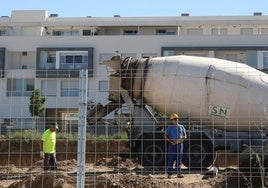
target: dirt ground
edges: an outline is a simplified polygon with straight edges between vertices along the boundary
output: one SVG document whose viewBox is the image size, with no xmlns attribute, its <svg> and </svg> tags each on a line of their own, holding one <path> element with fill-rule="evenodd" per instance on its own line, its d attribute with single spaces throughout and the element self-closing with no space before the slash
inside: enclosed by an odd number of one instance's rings
<svg viewBox="0 0 268 188">
<path fill-rule="evenodd" d="M 85 181 L 86 187 L 94 187 L 98 188 L 113 187 L 124 188 L 122 187 L 145 188 L 160 188 L 164 187 L 169 188 L 177 187 L 184 188 L 193 188 L 200 187 L 204 188 L 215 187 L 250 187 L 247 181 L 235 168 L 222 170 L 217 177 L 204 180 L 202 172 L 190 172 L 185 169 L 183 171 L 184 178 L 180 179 L 175 177 L 175 174 L 171 179 L 167 179 L 164 169 L 146 169 L 131 159 L 114 156 L 113 157 L 101 158 L 94 163 L 90 163 L 86 164 L 86 177 Z M 42 161 L 38 161 L 30 168 L 18 168 L 14 165 L 4 166 L 0 166 L 0 187 L 17 188 L 63 188 L 76 187 L 76 178 L 77 163 L 75 159 L 58 161 L 58 172 L 48 172 L 44 173 L 41 169 Z"/>
<path fill-rule="evenodd" d="M 223 151 L 219 151 L 215 164 L 221 167 L 219 175 L 213 178 L 203 179 L 203 174 L 208 170 L 198 171 L 190 171 L 185 168 L 182 170 L 184 178 L 180 179 L 174 176 L 170 179 L 167 179 L 165 169 L 146 169 L 133 159 L 123 157 L 119 157 L 118 153 L 129 153 L 123 142 L 87 142 L 86 165 L 86 176 L 85 183 L 86 187 L 103 188 L 107 187 L 130 188 L 171 188 L 176 187 L 185 188 L 234 187 L 251 187 L 246 178 L 237 169 L 238 159 L 238 155 Z M 4 187 L 15 188 L 63 188 L 76 187 L 77 173 L 77 164 L 76 160 L 77 154 L 76 150 L 77 146 L 77 142 L 61 143 L 57 144 L 58 172 L 48 172 L 44 173 L 41 168 L 42 162 L 39 156 L 37 141 L 30 143 L 15 143 L 11 145 L 9 153 L 5 153 L 9 147 L 8 143 L 0 143 L 0 188 Z"/>
</svg>

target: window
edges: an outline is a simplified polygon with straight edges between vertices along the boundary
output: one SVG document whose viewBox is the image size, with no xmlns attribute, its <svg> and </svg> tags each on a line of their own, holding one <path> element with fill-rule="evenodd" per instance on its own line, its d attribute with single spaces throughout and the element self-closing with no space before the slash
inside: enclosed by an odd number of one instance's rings
<svg viewBox="0 0 268 188">
<path fill-rule="evenodd" d="M 104 64 L 104 61 L 109 60 L 114 56 L 116 55 L 113 53 L 102 53 L 101 55 L 100 53 L 99 60 L 99 64 Z"/>
<path fill-rule="evenodd" d="M 78 80 L 70 80 L 66 81 L 61 81 L 61 96 L 79 96 L 79 84 Z"/>
<path fill-rule="evenodd" d="M 64 31 L 64 36 L 79 36 L 79 31 L 77 30 L 74 30 L 70 31 Z"/>
<path fill-rule="evenodd" d="M 100 80 L 99 83 L 99 92 L 107 92 L 109 89 L 109 82 L 106 80 Z"/>
<path fill-rule="evenodd" d="M 7 79 L 7 96 L 29 96 L 31 95 L 33 90 L 34 90 L 34 79 Z"/>
<path fill-rule="evenodd" d="M 74 63 L 83 63 L 83 56 L 81 55 L 75 55 L 74 58 Z"/>
<path fill-rule="evenodd" d="M 22 52 L 22 56 L 27 56 L 27 52 Z"/>
<path fill-rule="evenodd" d="M 76 47 L 68 48 L 65 47 L 61 48 L 37 48 L 36 61 L 37 59 L 36 66 L 36 77 L 41 78 L 48 78 L 46 77 L 54 78 L 59 76 L 63 76 L 63 75 L 71 77 L 78 77 L 80 68 L 81 69 L 89 69 L 89 77 L 91 77 L 93 72 L 93 48 L 87 48 L 83 47 L 83 48 Z"/>
<path fill-rule="evenodd" d="M 263 69 L 268 69 L 268 52 L 264 52 L 263 55 Z"/>
<path fill-rule="evenodd" d="M 55 80 L 41 80 L 41 94 L 44 96 L 56 96 L 57 94 L 57 81 Z"/>
<path fill-rule="evenodd" d="M 105 35 L 120 35 L 120 29 L 105 29 Z"/>
<path fill-rule="evenodd" d="M 238 62 L 238 55 L 236 54 L 227 54 L 226 56 L 226 60 L 237 62 Z"/>
<path fill-rule="evenodd" d="M 174 29 L 157 29 L 156 31 L 156 35 L 175 35 L 176 34 L 176 30 Z"/>
<path fill-rule="evenodd" d="M 242 28 L 240 29 L 241 35 L 252 35 L 253 33 L 253 28 Z"/>
<path fill-rule="evenodd" d="M 221 29 L 216 28 L 212 28 L 212 35 L 227 35 L 227 28 L 219 28 Z"/>
<path fill-rule="evenodd" d="M 124 30 L 124 35 L 137 35 L 138 33 L 138 31 L 136 30 Z"/>
<path fill-rule="evenodd" d="M 54 56 L 48 56 L 47 59 L 47 63 L 56 63 L 56 57 Z"/>
<path fill-rule="evenodd" d="M 77 30 L 53 30 L 52 33 L 53 36 L 78 36 L 79 35 L 79 31 Z"/>
<path fill-rule="evenodd" d="M 47 59 L 46 63 L 56 63 L 56 52 L 50 51 L 49 51 L 43 55 L 46 57 L 47 57 Z"/>
<path fill-rule="evenodd" d="M 163 54 L 164 57 L 169 56 L 174 56 L 175 54 L 176 53 L 172 50 L 165 50 L 164 49 Z"/>
<path fill-rule="evenodd" d="M 83 30 L 83 36 L 90 36 L 91 34 L 91 30 Z"/>
<path fill-rule="evenodd" d="M 189 28 L 191 29 L 187 29 L 187 34 L 190 35 L 195 36 L 199 35 L 203 35 L 203 29 L 199 28 Z"/>
<path fill-rule="evenodd" d="M 53 30 L 52 35 L 55 36 L 63 36 L 63 31 L 57 31 Z"/>
<path fill-rule="evenodd" d="M 268 35 L 268 28 L 261 28 L 260 33 L 261 31 L 261 35 Z"/>
<path fill-rule="evenodd" d="M 64 53 L 60 53 L 60 69 L 77 69 L 88 68 L 88 55 L 84 53 L 75 53 L 74 51 L 72 55 L 72 53 L 68 53 L 62 52 Z"/>
<path fill-rule="evenodd" d="M 66 57 L 65 55 L 65 62 L 63 63 L 72 63 L 73 64 L 74 63 L 73 59 L 74 61 L 74 56 L 67 55 Z M 63 55 L 62 57 L 64 57 Z"/>
<path fill-rule="evenodd" d="M 7 30 L 0 30 L 0 36 L 7 36 Z"/>
</svg>

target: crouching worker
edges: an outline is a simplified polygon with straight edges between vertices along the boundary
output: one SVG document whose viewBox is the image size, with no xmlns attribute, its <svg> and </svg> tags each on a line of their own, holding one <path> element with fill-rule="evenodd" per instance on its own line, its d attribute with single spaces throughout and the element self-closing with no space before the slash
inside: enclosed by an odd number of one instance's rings
<svg viewBox="0 0 268 188">
<path fill-rule="evenodd" d="M 44 171 L 51 170 L 57 170 L 57 167 L 55 155 L 56 137 L 56 131 L 58 128 L 58 124 L 56 123 L 52 123 L 49 129 L 48 129 L 43 133 L 42 138 L 40 142 L 40 157 L 44 159 L 43 163 L 43 167 Z"/>
<path fill-rule="evenodd" d="M 172 125 L 169 125 L 167 129 L 166 128 L 165 140 L 168 141 L 168 155 L 167 170 L 168 178 L 171 178 L 171 176 L 173 173 L 173 165 L 176 160 L 176 169 L 177 177 L 179 178 L 183 178 L 183 176 L 181 174 L 181 167 L 183 151 L 183 141 L 187 138 L 186 131 L 183 125 L 179 124 L 179 116 L 176 114 L 172 114 L 170 117 L 170 119 L 172 123 Z"/>
</svg>

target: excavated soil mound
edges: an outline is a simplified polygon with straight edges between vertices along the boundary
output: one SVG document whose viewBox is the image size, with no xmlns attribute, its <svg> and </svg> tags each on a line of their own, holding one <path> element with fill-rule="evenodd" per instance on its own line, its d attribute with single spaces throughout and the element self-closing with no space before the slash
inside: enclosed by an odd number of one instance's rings
<svg viewBox="0 0 268 188">
<path fill-rule="evenodd" d="M 118 188 L 132 187 L 139 188 L 164 188 L 162 187 L 169 188 L 179 187 L 182 188 L 188 188 L 188 186 L 181 184 L 183 183 L 178 182 L 166 181 L 168 180 L 155 178 L 152 176 L 148 176 L 136 175 L 135 173 L 131 173 L 127 174 L 118 173 L 116 174 L 105 174 L 101 175 L 97 178 L 96 185 L 97 188 L 105 188 L 103 187 L 113 188 L 117 187 Z"/>
<path fill-rule="evenodd" d="M 0 174 L 3 174 L 16 173 L 20 172 L 20 168 L 19 170 L 15 165 L 11 164 L 10 165 L 2 166 L 0 166 Z"/>
<path fill-rule="evenodd" d="M 226 169 L 226 171 L 220 174 L 214 178 L 210 179 L 210 182 L 212 182 L 213 187 L 217 188 L 234 187 L 252 188 L 252 186 L 250 182 L 245 175 L 238 170 L 236 169 Z"/>
<path fill-rule="evenodd" d="M 139 169 L 143 168 L 140 164 L 136 163 L 133 159 L 118 157 L 120 156 L 114 156 L 110 158 L 102 158 L 98 160 L 97 161 L 95 165 L 98 166 L 106 166 L 111 168 L 120 169 L 129 169 L 127 170 Z"/>
<path fill-rule="evenodd" d="M 66 183 L 64 176 L 60 175 L 50 174 L 42 174 L 36 176 L 28 177 L 24 180 L 19 182 L 16 182 L 10 185 L 8 188 L 27 188 L 31 187 L 36 188 L 67 188 L 74 187 Z"/>
<path fill-rule="evenodd" d="M 58 161 L 57 163 L 58 171 L 66 171 L 70 172 L 76 170 L 77 166 L 77 161 L 74 159 L 70 159 L 72 160 L 68 160 Z M 28 169 L 28 172 L 37 172 L 42 171 L 43 160 L 38 160 L 40 161 L 35 162 L 33 166 Z"/>
</svg>

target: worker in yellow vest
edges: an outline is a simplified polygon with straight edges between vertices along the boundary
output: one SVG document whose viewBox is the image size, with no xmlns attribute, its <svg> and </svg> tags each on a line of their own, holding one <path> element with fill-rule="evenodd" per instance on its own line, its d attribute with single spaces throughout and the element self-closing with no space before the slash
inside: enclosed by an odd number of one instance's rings
<svg viewBox="0 0 268 188">
<path fill-rule="evenodd" d="M 58 129 L 58 125 L 55 121 L 55 123 L 52 123 L 49 129 L 48 129 L 43 133 L 42 138 L 40 144 L 40 155 L 44 160 L 43 165 L 44 171 L 46 171 L 50 169 L 53 170 L 57 170 L 56 158 L 55 155 L 56 137 L 56 130 Z"/>
</svg>

